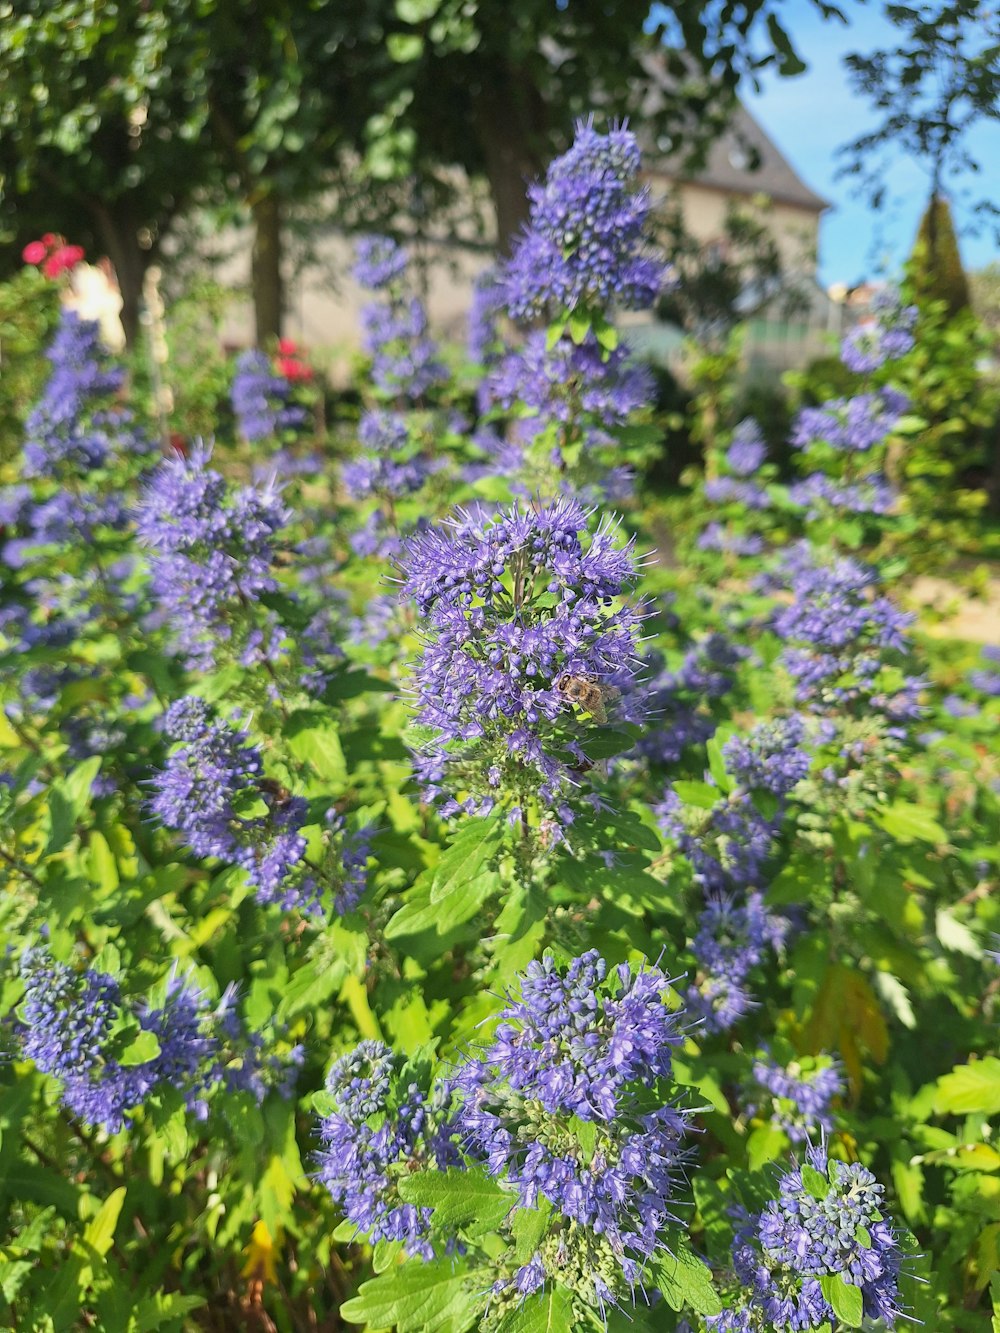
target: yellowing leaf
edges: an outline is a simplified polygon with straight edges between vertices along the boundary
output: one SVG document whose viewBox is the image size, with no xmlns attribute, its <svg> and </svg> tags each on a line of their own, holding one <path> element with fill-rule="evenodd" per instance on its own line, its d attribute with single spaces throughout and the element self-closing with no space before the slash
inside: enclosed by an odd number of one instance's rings
<svg viewBox="0 0 1000 1333">
<path fill-rule="evenodd" d="M 127 1189 L 123 1186 L 114 1190 L 102 1204 L 96 1215 L 86 1226 L 83 1233 L 84 1242 L 102 1256 L 110 1249 Z"/>
<path fill-rule="evenodd" d="M 242 1271 L 242 1276 L 258 1281 L 275 1283 L 277 1279 L 274 1242 L 267 1225 L 260 1219 L 254 1225 L 249 1243 L 244 1249 L 247 1258 Z"/>
</svg>

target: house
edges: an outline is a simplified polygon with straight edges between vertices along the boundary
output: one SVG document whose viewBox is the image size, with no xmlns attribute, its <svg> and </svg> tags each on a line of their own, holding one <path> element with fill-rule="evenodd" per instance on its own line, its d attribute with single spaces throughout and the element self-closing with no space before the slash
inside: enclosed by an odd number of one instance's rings
<svg viewBox="0 0 1000 1333">
<path fill-rule="evenodd" d="M 832 326 L 831 303 L 816 283 L 820 220 L 829 204 L 801 179 L 746 107 L 740 104 L 727 130 L 711 145 L 704 168 L 689 176 L 680 172 L 669 143 L 644 142 L 646 173 L 655 195 L 678 204 L 686 230 L 706 251 L 726 245 L 726 215 L 734 206 L 754 212 L 770 229 L 780 252 L 785 280 L 805 295 L 805 308 L 792 319 L 785 317 L 776 298 L 766 302 L 767 310 L 755 314 L 748 329 L 747 352 L 750 365 L 781 370 L 822 352 L 825 334 Z M 353 243 L 345 234 L 332 231 L 312 241 L 310 261 L 288 282 L 288 334 L 314 351 L 320 363 L 327 360 L 335 379 L 345 375 L 359 342 L 359 311 L 369 296 L 352 279 Z M 487 199 L 467 182 L 459 192 L 471 206 L 464 211 L 477 219 L 475 225 L 445 227 L 415 237 L 412 245 L 419 267 L 432 326 L 441 338 L 463 341 L 471 286 L 476 275 L 491 262 Z M 653 356 L 671 359 L 680 338 L 677 333 L 645 316 L 628 320 L 631 335 Z M 240 345 L 253 341 L 250 311 L 241 301 L 224 331 L 227 340 Z M 246 243 L 222 269 L 221 279 L 246 288 L 250 261 Z M 651 75 L 649 97 L 652 105 L 658 93 L 656 74 Z"/>
</svg>

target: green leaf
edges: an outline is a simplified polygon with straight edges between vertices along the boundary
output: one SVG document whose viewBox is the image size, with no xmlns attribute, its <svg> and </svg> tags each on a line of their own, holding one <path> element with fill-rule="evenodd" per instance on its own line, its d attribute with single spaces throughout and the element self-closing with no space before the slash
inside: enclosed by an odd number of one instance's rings
<svg viewBox="0 0 1000 1333">
<path fill-rule="evenodd" d="M 575 1327 L 571 1299 L 566 1289 L 560 1286 L 550 1286 L 540 1295 L 525 1301 L 522 1305 L 505 1317 L 497 1327 L 496 1333 L 563 1333 Z"/>
<path fill-rule="evenodd" d="M 156 1036 L 152 1031 L 141 1030 L 119 1056 L 118 1061 L 121 1065 L 129 1067 L 146 1063 L 156 1058 L 160 1054 L 161 1046 Z"/>
<path fill-rule="evenodd" d="M 70 840 L 82 815 L 89 803 L 91 788 L 101 766 L 101 756 L 93 756 L 74 768 L 65 779 L 57 779 L 50 787 L 48 799 L 50 822 L 50 830 L 44 851 L 46 855 L 52 855 L 63 849 Z"/>
<path fill-rule="evenodd" d="M 684 1242 L 678 1244 L 674 1252 L 655 1265 L 655 1281 L 671 1309 L 678 1311 L 687 1306 L 700 1315 L 717 1315 L 723 1309 L 722 1302 L 713 1285 L 711 1271 L 701 1258 Z"/>
<path fill-rule="evenodd" d="M 132 1316 L 132 1325 L 136 1333 L 153 1333 L 167 1323 L 176 1321 L 186 1314 L 204 1305 L 205 1301 L 200 1296 L 158 1292 L 152 1296 L 141 1299 Z"/>
<path fill-rule="evenodd" d="M 579 345 L 584 343 L 591 329 L 591 319 L 586 312 L 575 311 L 568 320 L 568 327 L 573 343 Z"/>
<path fill-rule="evenodd" d="M 501 1189 L 499 1185 L 483 1171 L 450 1168 L 443 1172 L 427 1171 L 400 1179 L 399 1196 L 406 1202 L 434 1209 L 432 1223 L 450 1233 L 462 1230 L 472 1238 L 495 1230 L 500 1226 L 516 1203 L 516 1196 Z"/>
<path fill-rule="evenodd" d="M 438 1324 L 448 1318 L 455 1319 L 473 1311 L 473 1298 L 471 1292 L 477 1285 L 475 1272 L 456 1273 L 452 1260 L 448 1259 L 429 1263 L 413 1262 L 362 1284 L 358 1295 L 344 1304 L 340 1311 L 341 1317 L 351 1323 L 370 1325 L 374 1329 L 398 1328 L 399 1333 L 413 1333 Z"/>
<path fill-rule="evenodd" d="M 817 1200 L 822 1200 L 826 1198 L 830 1189 L 830 1182 L 826 1176 L 808 1164 L 804 1164 L 801 1169 L 801 1176 L 803 1185 L 807 1193 Z"/>
<path fill-rule="evenodd" d="M 406 63 L 419 59 L 423 53 L 424 45 L 423 39 L 417 34 L 391 33 L 386 37 L 386 48 L 390 58 L 396 63 Z"/>
<path fill-rule="evenodd" d="M 88 1223 L 83 1232 L 83 1242 L 103 1257 L 111 1247 L 127 1189 L 123 1186 L 113 1191 L 104 1201 L 95 1217 Z"/>
<path fill-rule="evenodd" d="M 701 808 L 710 809 L 718 803 L 721 794 L 718 789 L 704 782 L 690 781 L 678 781 L 673 784 L 675 792 L 684 803 Z"/>
<path fill-rule="evenodd" d="M 750 1170 L 756 1172 L 765 1164 L 775 1160 L 784 1152 L 788 1145 L 787 1137 L 781 1129 L 769 1123 L 753 1129 L 747 1140 L 747 1153 Z"/>
<path fill-rule="evenodd" d="M 321 780 L 342 785 L 346 780 L 347 768 L 336 724 L 329 719 L 328 715 L 311 710 L 298 710 L 289 718 L 286 730 L 286 737 L 290 749 L 295 757 L 309 764 Z"/>
<path fill-rule="evenodd" d="M 962 1115 L 978 1113 L 989 1115 L 1000 1113 L 1000 1059 L 990 1056 L 958 1067 L 937 1080 L 934 1108 L 936 1112 Z"/>
<path fill-rule="evenodd" d="M 947 832 L 927 808 L 908 802 L 896 801 L 878 816 L 882 827 L 893 837 L 904 843 L 920 840 L 936 844 L 946 844 L 948 840 Z"/>
<path fill-rule="evenodd" d="M 431 932 L 443 937 L 452 929 L 468 921 L 477 914 L 484 901 L 499 885 L 499 877 L 487 872 L 467 881 L 440 903 L 430 902 L 431 880 L 422 876 L 414 886 L 403 905 L 390 919 L 385 928 L 384 934 L 387 939 L 396 939 Z"/>
<path fill-rule="evenodd" d="M 546 335 L 546 350 L 551 351 L 556 347 L 563 335 L 566 329 L 566 321 L 559 322 L 557 321 L 549 326 Z"/>
<path fill-rule="evenodd" d="M 440 903 L 464 887 L 479 876 L 493 856 L 503 834 L 499 819 L 470 821 L 470 826 L 463 825 L 462 830 L 434 867 L 429 899 L 432 904 Z"/>
<path fill-rule="evenodd" d="M 515 1259 L 519 1265 L 526 1264 L 538 1248 L 549 1225 L 552 1209 L 548 1201 L 542 1198 L 539 1206 L 534 1209 L 519 1208 L 514 1214 L 510 1224 L 510 1229 L 515 1241 Z"/>
<path fill-rule="evenodd" d="M 938 938 L 944 947 L 954 952 L 958 952 L 977 959 L 983 957 L 983 948 L 970 929 L 956 918 L 948 909 L 942 908 L 935 913 L 935 927 Z"/>
<path fill-rule="evenodd" d="M 720 792 L 727 795 L 734 786 L 733 780 L 726 770 L 722 754 L 722 749 L 717 737 L 713 736 L 706 741 L 706 750 L 711 774 Z"/>
<path fill-rule="evenodd" d="M 860 1288 L 847 1283 L 840 1274 L 821 1276 L 820 1283 L 823 1295 L 832 1307 L 836 1316 L 849 1328 L 861 1328 L 863 1315 L 863 1298 Z"/>
</svg>

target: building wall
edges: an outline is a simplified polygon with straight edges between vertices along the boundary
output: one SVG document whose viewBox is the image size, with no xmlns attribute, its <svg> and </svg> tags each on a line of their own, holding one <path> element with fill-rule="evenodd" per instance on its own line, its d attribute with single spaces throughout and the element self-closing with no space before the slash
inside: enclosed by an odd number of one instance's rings
<svg viewBox="0 0 1000 1333">
<path fill-rule="evenodd" d="M 335 383 L 346 383 L 360 344 L 360 310 L 369 296 L 352 278 L 354 242 L 349 238 L 333 232 L 312 242 L 314 262 L 301 269 L 288 283 L 287 335 L 308 347 L 315 363 L 326 368 Z M 411 245 L 434 333 L 446 341 L 463 342 L 473 280 L 490 263 L 489 251 L 431 239 Z M 696 239 L 708 245 L 724 237 L 727 211 L 732 204 L 749 205 L 751 198 L 689 183 L 676 187 L 663 178 L 651 180 L 655 196 L 677 189 L 685 226 Z M 815 274 L 819 218 L 813 211 L 776 203 L 760 214 L 776 239 L 784 266 L 797 275 Z M 249 290 L 250 240 L 248 231 L 220 239 L 220 250 L 230 256 L 217 267 L 218 280 L 245 293 Z M 234 301 L 223 332 L 228 343 L 248 346 L 253 340 L 252 308 L 246 295 Z M 776 341 L 778 352 L 767 356 L 785 364 L 795 364 L 794 339 L 783 333 Z M 635 317 L 624 320 L 634 325 Z"/>
</svg>

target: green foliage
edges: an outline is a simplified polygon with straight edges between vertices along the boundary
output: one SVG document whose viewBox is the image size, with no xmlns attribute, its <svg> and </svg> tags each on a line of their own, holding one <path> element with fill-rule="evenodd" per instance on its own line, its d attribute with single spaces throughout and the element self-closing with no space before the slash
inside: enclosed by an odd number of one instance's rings
<svg viewBox="0 0 1000 1333">
<path fill-rule="evenodd" d="M 942 304 L 947 317 L 954 318 L 970 307 L 970 295 L 968 282 L 963 268 L 949 203 L 945 198 L 935 195 L 930 200 L 922 216 L 909 265 L 909 278 L 916 301 L 924 308 L 933 302 Z"/>
</svg>

